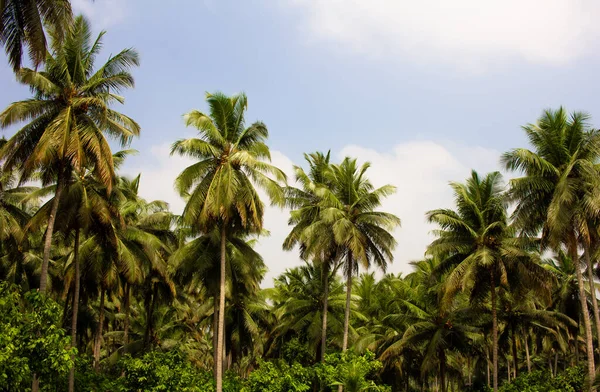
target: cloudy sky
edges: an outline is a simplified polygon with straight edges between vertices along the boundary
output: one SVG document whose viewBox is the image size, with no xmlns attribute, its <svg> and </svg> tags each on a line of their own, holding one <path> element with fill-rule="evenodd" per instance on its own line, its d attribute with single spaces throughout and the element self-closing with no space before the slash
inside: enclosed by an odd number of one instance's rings
<svg viewBox="0 0 600 392">
<path fill-rule="evenodd" d="M 142 137 L 132 144 L 140 153 L 128 162 L 125 169 L 129 174 L 142 173 L 141 193 L 148 199 L 165 199 L 177 213 L 184 205 L 173 189 L 173 179 L 190 161 L 168 155 L 171 142 L 195 134 L 183 126 L 182 114 L 192 109 L 206 109 L 203 100 L 205 91 L 246 92 L 249 97 L 248 120 L 261 120 L 268 124 L 274 163 L 289 173 L 292 164 L 302 164 L 302 153 L 330 149 L 337 161 L 347 155 L 373 163 L 369 174 L 376 185 L 393 184 L 399 189 L 382 207 L 403 219 L 391 272 L 410 271 L 409 261 L 422 257 L 431 228 L 424 220 L 425 210 L 453 205 L 447 182 L 466 178 L 471 168 L 484 172 L 498 169 L 498 155 L 509 148 L 526 145 L 520 126 L 535 120 L 544 108 L 564 106 L 571 110 L 587 110 L 599 122 L 598 96 L 600 60 L 600 3 L 594 0 L 413 0 L 178 0 L 170 2 L 150 0 L 72 0 L 77 11 L 87 14 L 96 30 L 106 29 L 104 56 L 132 46 L 141 53 L 142 66 L 135 70 L 137 89 L 124 93 L 128 101 L 122 110 L 143 125 Z M 281 243 L 287 232 L 287 212 L 269 208 L 264 222 L 273 235 L 260 241 L 260 249 L 270 269 L 265 285 L 286 268 L 300 263 L 295 253 L 281 252 Z M 28 96 L 28 90 L 16 84 L 4 58 L 0 62 L 0 107 Z"/>
</svg>

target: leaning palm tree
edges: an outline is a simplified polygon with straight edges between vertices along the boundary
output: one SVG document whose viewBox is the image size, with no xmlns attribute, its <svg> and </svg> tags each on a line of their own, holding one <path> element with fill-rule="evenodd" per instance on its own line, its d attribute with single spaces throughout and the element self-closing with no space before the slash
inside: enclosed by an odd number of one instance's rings
<svg viewBox="0 0 600 392">
<path fill-rule="evenodd" d="M 284 193 L 277 181 L 285 181 L 284 173 L 267 162 L 270 158 L 270 152 L 265 142 L 268 136 L 267 127 L 261 122 L 257 122 L 247 127 L 244 116 L 247 109 L 247 98 L 245 94 L 240 94 L 229 97 L 221 93 L 205 95 L 211 113 L 206 114 L 196 110 L 189 112 L 185 117 L 186 125 L 197 127 L 200 137 L 176 141 L 172 147 L 172 154 L 176 153 L 199 160 L 184 170 L 176 179 L 176 187 L 187 200 L 182 216 L 183 222 L 199 232 L 206 233 L 212 232 L 217 227 L 220 232 L 220 251 L 219 310 L 217 348 L 217 364 L 222 362 L 224 334 L 226 258 L 227 238 L 239 232 L 249 232 L 258 233 L 262 231 L 264 208 L 254 184 L 266 191 L 272 202 L 280 205 L 284 205 Z M 222 366 L 217 366 L 215 375 L 217 392 L 222 392 Z"/>
<path fill-rule="evenodd" d="M 360 263 L 365 268 L 369 268 L 373 264 L 385 271 L 388 262 L 393 260 L 392 252 L 396 245 L 396 241 L 390 232 L 400 225 L 400 219 L 393 214 L 374 210 L 381 205 L 382 199 L 395 192 L 395 187 L 388 185 L 375 189 L 365 174 L 370 166 L 368 163 L 358 166 L 356 159 L 346 158 L 340 164 L 332 166 L 332 188 L 323 190 L 323 200 L 319 219 L 310 225 L 306 230 L 306 235 L 314 237 L 331 229 L 335 246 L 343 251 L 343 268 L 346 279 L 346 304 L 342 350 L 346 351 L 348 344 L 348 336 L 350 316 L 350 306 L 352 291 L 352 277 L 358 273 Z"/>
<path fill-rule="evenodd" d="M 44 71 L 21 68 L 17 74 L 18 80 L 32 89 L 35 98 L 13 103 L 0 114 L 0 129 L 25 121 L 30 121 L 9 139 L 0 152 L 0 156 L 7 171 L 19 167 L 21 183 L 29 180 L 38 171 L 42 171 L 41 179 L 44 184 L 56 183 L 55 194 L 46 229 L 39 291 L 46 292 L 49 257 L 55 221 L 61 195 L 73 171 L 81 172 L 85 167 L 92 168 L 94 174 L 106 187 L 109 194 L 115 179 L 112 153 L 105 134 L 119 138 L 122 145 L 128 144 L 133 137 L 139 135 L 140 126 L 130 118 L 109 108 L 113 102 L 124 103 L 123 97 L 115 94 L 123 89 L 133 87 L 134 81 L 129 69 L 138 63 L 138 54 L 132 49 L 127 49 L 112 57 L 102 66 L 94 72 L 94 62 L 101 49 L 104 32 L 100 33 L 95 41 L 91 41 L 91 29 L 87 20 L 79 15 L 62 43 L 53 42 L 53 53 L 46 57 Z"/>
<path fill-rule="evenodd" d="M 575 262 L 580 258 L 578 248 L 583 245 L 588 264 L 588 268 L 592 268 L 589 255 L 591 234 L 590 220 L 597 219 L 600 214 L 600 176 L 596 164 L 600 158 L 600 131 L 592 129 L 588 124 L 589 116 L 583 113 L 575 112 L 569 116 L 563 108 L 556 110 L 546 110 L 535 124 L 529 124 L 523 127 L 534 151 L 523 148 L 514 149 L 504 154 L 502 160 L 507 170 L 523 172 L 524 176 L 510 181 L 510 195 L 516 202 L 516 208 L 513 215 L 515 223 L 522 231 L 533 236 L 542 233 L 542 248 L 549 247 L 557 250 L 561 245 L 565 246 L 571 259 Z M 576 269 L 587 349 L 588 377 L 593 380 L 595 373 L 594 353 L 592 329 L 586 301 L 585 288 L 581 268 Z M 592 308 L 597 319 L 599 319 L 597 305 Z"/>
<path fill-rule="evenodd" d="M 70 26 L 72 15 L 70 0 L 0 0 L 0 43 L 4 48 L 11 66 L 15 72 L 21 67 L 24 52 L 27 47 L 30 59 L 36 68 L 46 59 L 47 49 L 47 41 L 45 28 L 50 29 L 54 38 L 62 40 Z"/>
<path fill-rule="evenodd" d="M 428 246 L 427 253 L 442 260 L 438 268 L 440 272 L 450 271 L 447 277 L 444 296 L 448 304 L 459 290 L 469 291 L 471 302 L 484 302 L 489 294 L 491 300 L 492 334 L 493 390 L 498 391 L 498 341 L 497 288 L 499 284 L 509 286 L 509 272 L 518 270 L 519 277 L 531 287 L 544 287 L 542 279 L 547 276 L 544 269 L 530 261 L 528 250 L 530 240 L 514 238 L 514 231 L 508 224 L 505 202 L 502 192 L 501 176 L 499 172 L 493 172 L 481 178 L 474 170 L 466 183 L 451 183 L 455 196 L 456 210 L 440 209 L 427 212 L 427 217 L 430 222 L 436 224 L 441 228 L 433 233 L 438 237 Z"/>
</svg>

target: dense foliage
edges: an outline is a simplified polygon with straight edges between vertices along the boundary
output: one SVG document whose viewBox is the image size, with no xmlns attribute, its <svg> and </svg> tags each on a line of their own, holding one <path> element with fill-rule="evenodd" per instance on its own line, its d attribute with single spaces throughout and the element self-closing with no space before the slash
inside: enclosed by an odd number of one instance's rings
<svg viewBox="0 0 600 392">
<path fill-rule="evenodd" d="M 219 92 L 206 94 L 207 111 L 193 110 L 184 116 L 186 125 L 197 129 L 196 137 L 174 141 L 171 152 L 194 160 L 176 179 L 174 185 L 186 204 L 181 216 L 174 214 L 163 200 L 146 200 L 138 193 L 143 176 L 126 177 L 118 170 L 132 150 L 113 152 L 108 139 L 115 138 L 125 149 L 141 131 L 137 122 L 112 108 L 125 100 L 118 93 L 135 85 L 131 69 L 140 63 L 136 51 L 127 48 L 97 67 L 103 33 L 93 40 L 89 23 L 82 17 L 71 18 L 67 0 L 28 3 L 30 16 L 15 18 L 18 1 L 0 1 L 0 42 L 9 53 L 18 81 L 32 89 L 32 98 L 13 103 L 0 113 L 0 127 L 15 130 L 0 146 L 0 390 L 289 392 L 314 391 L 578 391 L 595 389 L 600 333 L 600 313 L 597 299 L 598 261 L 600 254 L 600 131 L 589 126 L 587 114 L 547 109 L 536 122 L 523 127 L 531 148 L 516 148 L 504 154 L 501 163 L 517 176 L 505 185 L 499 172 L 480 174 L 475 171 L 463 182 L 451 182 L 455 205 L 428 211 L 425 217 L 435 227 L 434 238 L 408 275 L 385 273 L 394 256 L 399 217 L 382 210 L 383 201 L 397 190 L 393 185 L 373 186 L 368 165 L 351 156 L 334 163 L 329 153 L 306 153 L 306 166 L 296 165 L 290 177 L 271 164 L 266 123 L 246 121 L 248 99 L 244 93 L 228 96 Z M 281 247 L 298 254 L 305 264 L 286 271 L 263 289 L 267 263 L 254 247 L 258 236 L 266 234 L 264 196 L 289 216 L 290 230 Z M 23 45 L 30 47 L 35 69 L 20 67 Z M 372 268 L 384 273 L 377 279 Z"/>
</svg>

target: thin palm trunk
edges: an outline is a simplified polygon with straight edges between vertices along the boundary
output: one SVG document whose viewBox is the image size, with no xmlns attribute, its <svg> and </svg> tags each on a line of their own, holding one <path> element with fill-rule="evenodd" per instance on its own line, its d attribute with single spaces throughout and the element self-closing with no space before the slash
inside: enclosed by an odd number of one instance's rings
<svg viewBox="0 0 600 392">
<path fill-rule="evenodd" d="M 446 392 L 446 361 L 445 353 L 443 348 L 441 348 L 439 353 L 439 357 L 440 365 L 439 363 L 440 371 L 440 378 L 441 392 Z"/>
<path fill-rule="evenodd" d="M 487 385 L 489 389 L 491 383 L 490 380 L 490 364 L 489 351 L 489 347 L 486 346 L 486 355 L 487 373 Z"/>
<path fill-rule="evenodd" d="M 127 346 L 129 343 L 129 339 L 130 317 L 130 287 L 129 283 L 125 282 L 124 293 L 125 298 L 124 299 L 124 311 L 125 315 L 124 324 L 124 351 L 127 352 Z"/>
<path fill-rule="evenodd" d="M 352 255 L 348 253 L 348 258 L 347 262 L 348 264 L 346 284 L 346 299 L 345 310 L 344 327 L 343 338 L 342 351 L 344 352 L 347 350 L 348 344 L 349 326 L 350 310 L 352 290 L 352 282 L 353 264 Z"/>
<path fill-rule="evenodd" d="M 45 235 L 43 254 L 40 279 L 40 287 L 39 289 L 40 293 L 45 293 L 47 289 L 48 270 L 54 227 L 60 199 L 64 186 L 64 177 L 61 172 L 57 179 L 57 184 L 48 222 Z"/>
<path fill-rule="evenodd" d="M 593 269 L 593 264 L 591 260 L 590 253 L 590 248 L 588 243 L 584 240 L 584 250 L 587 267 L 589 285 L 590 287 L 590 293 L 592 304 L 594 316 L 597 335 L 597 341 L 600 345 L 600 315 L 598 305 L 597 297 L 597 293 Z"/>
<path fill-rule="evenodd" d="M 525 345 L 525 349 L 527 365 L 528 373 L 532 372 L 531 371 L 531 362 L 529 350 L 528 336 L 526 334 L 524 340 Z"/>
<path fill-rule="evenodd" d="M 322 320 L 321 343 L 321 348 L 320 361 L 324 363 L 326 350 L 327 328 L 328 306 L 329 272 L 329 263 L 324 261 L 323 268 L 323 311 Z"/>
<path fill-rule="evenodd" d="M 490 281 L 492 316 L 492 347 L 493 387 L 493 391 L 496 392 L 498 391 L 498 329 L 497 320 L 496 299 L 495 276 L 493 268 L 490 273 Z"/>
<path fill-rule="evenodd" d="M 223 369 L 222 365 L 223 361 L 224 336 L 225 328 L 225 299 L 226 267 L 226 227 L 224 223 L 221 229 L 220 281 L 219 296 L 219 311 L 217 341 L 217 363 L 215 375 L 216 381 L 216 392 L 222 392 L 222 377 Z"/>
<path fill-rule="evenodd" d="M 94 348 L 94 370 L 99 371 L 100 354 L 103 338 L 104 311 L 105 297 L 105 290 L 102 286 L 101 291 L 100 308 L 98 329 L 95 343 Z"/>
<path fill-rule="evenodd" d="M 214 304 L 213 305 L 213 333 L 212 340 L 213 346 L 212 344 L 213 350 L 213 371 L 216 376 L 216 371 L 218 362 L 217 353 L 218 326 L 218 321 L 219 313 L 218 302 L 215 297 L 213 300 Z"/>
<path fill-rule="evenodd" d="M 579 296 L 581 308 L 581 311 L 584 323 L 584 328 L 586 336 L 586 350 L 588 370 L 588 380 L 595 380 L 595 367 L 594 358 L 593 339 L 590 318 L 586 298 L 585 287 L 579 262 L 579 257 L 577 249 L 577 241 L 574 232 L 571 236 L 570 245 L 570 256 L 576 266 L 576 272 L 579 291 Z M 590 382 L 590 391 L 596 390 L 595 389 Z"/>
<path fill-rule="evenodd" d="M 512 327 L 511 325 L 512 339 L 512 349 L 513 353 L 514 371 L 514 378 L 518 377 L 518 367 L 517 346 L 517 338 L 514 325 Z"/>
<path fill-rule="evenodd" d="M 77 348 L 77 323 L 79 306 L 80 278 L 79 252 L 80 232 L 78 227 L 75 231 L 74 252 L 73 262 L 75 267 L 74 280 L 73 302 L 72 311 L 71 338 L 71 346 Z M 70 370 L 69 377 L 69 392 L 74 392 L 75 376 L 75 366 L 73 365 Z M 72 361 L 74 361 L 74 355 L 72 355 Z"/>
</svg>

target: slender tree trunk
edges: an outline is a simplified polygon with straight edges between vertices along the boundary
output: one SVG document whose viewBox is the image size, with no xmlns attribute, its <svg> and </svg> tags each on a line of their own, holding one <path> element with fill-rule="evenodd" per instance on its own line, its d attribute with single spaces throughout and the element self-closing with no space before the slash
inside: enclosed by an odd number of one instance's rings
<svg viewBox="0 0 600 392">
<path fill-rule="evenodd" d="M 490 364 L 489 351 L 489 347 L 486 346 L 486 354 L 487 372 L 487 384 L 488 388 L 489 388 L 491 384 L 490 371 Z"/>
<path fill-rule="evenodd" d="M 512 336 L 512 349 L 513 353 L 514 369 L 514 378 L 518 377 L 518 367 L 517 346 L 517 339 L 515 331 L 514 324 L 511 328 Z"/>
<path fill-rule="evenodd" d="M 54 227 L 60 199 L 64 186 L 64 182 L 65 180 L 62 171 L 57 178 L 57 185 L 54 198 L 52 204 L 44 241 L 43 257 L 41 269 L 40 282 L 40 286 L 39 290 L 41 293 L 45 293 L 47 289 L 48 270 Z"/>
<path fill-rule="evenodd" d="M 495 272 L 493 268 L 490 273 L 491 295 L 492 317 L 492 346 L 493 388 L 493 392 L 498 392 L 498 331 L 497 318 L 496 299 L 495 276 Z"/>
<path fill-rule="evenodd" d="M 554 372 L 551 360 L 551 359 L 548 355 L 548 364 L 552 379 L 555 375 Z"/>
<path fill-rule="evenodd" d="M 216 382 L 216 392 L 222 392 L 222 377 L 223 369 L 222 365 L 223 361 L 224 337 L 225 327 L 225 308 L 226 264 L 226 227 L 224 222 L 221 231 L 220 279 L 219 306 L 219 311 L 217 341 L 217 365 L 215 374 Z"/>
<path fill-rule="evenodd" d="M 213 301 L 214 302 L 213 307 L 213 334 L 212 338 L 213 348 L 213 374 L 216 375 L 216 370 L 218 362 L 217 353 L 218 326 L 219 311 L 217 298 L 214 298 Z"/>
<path fill-rule="evenodd" d="M 597 337 L 597 341 L 600 345 L 600 315 L 598 306 L 597 295 L 597 291 L 595 286 L 595 282 L 593 268 L 593 264 L 591 260 L 590 253 L 590 249 L 589 244 L 584 242 L 584 250 L 587 267 L 588 277 L 590 289 L 590 294 L 592 302 L 593 311 L 595 322 Z"/>
<path fill-rule="evenodd" d="M 105 297 L 105 290 L 102 286 L 101 290 L 100 309 L 99 320 L 99 324 L 96 338 L 94 348 L 94 368 L 98 373 L 99 369 L 100 354 L 103 338 L 104 311 Z"/>
<path fill-rule="evenodd" d="M 507 355 L 506 359 L 507 363 L 507 375 L 508 383 L 512 382 L 511 381 L 511 366 L 510 364 L 511 362 Z"/>
<path fill-rule="evenodd" d="M 130 317 L 130 286 L 128 282 L 125 282 L 124 293 L 124 311 L 125 315 L 124 322 L 124 334 L 123 338 L 124 346 L 124 352 L 127 353 L 128 349 L 129 339 Z"/>
<path fill-rule="evenodd" d="M 446 383 L 446 359 L 444 350 L 443 348 L 439 350 L 440 372 L 440 378 L 441 392 L 446 392 L 447 388 Z"/>
<path fill-rule="evenodd" d="M 348 346 L 349 324 L 352 287 L 353 261 L 352 256 L 349 252 L 347 261 L 348 265 L 348 270 L 346 282 L 346 303 L 345 307 L 344 330 L 343 337 L 342 352 L 346 351 Z"/>
<path fill-rule="evenodd" d="M 525 349 L 527 365 L 528 373 L 532 372 L 531 371 L 531 363 L 529 349 L 528 336 L 526 333 L 524 341 L 525 343 Z"/>
<path fill-rule="evenodd" d="M 79 306 L 80 276 L 79 254 L 80 232 L 79 227 L 75 231 L 74 254 L 73 261 L 75 269 L 74 274 L 74 283 L 73 300 L 72 313 L 71 336 L 71 346 L 77 348 L 77 323 Z M 73 365 L 70 370 L 69 377 L 69 392 L 75 392 L 75 366 Z M 71 357 L 72 361 L 75 360 L 74 356 Z"/>
<path fill-rule="evenodd" d="M 328 307 L 328 301 L 329 279 L 329 262 L 325 261 L 322 267 L 323 281 L 323 308 L 322 321 L 321 342 L 321 346 L 320 361 L 324 363 L 326 350 L 327 329 Z"/>
<path fill-rule="evenodd" d="M 555 351 L 554 366 L 554 374 L 557 375 L 558 373 L 558 350 Z"/>
<path fill-rule="evenodd" d="M 151 345 L 151 337 L 153 333 L 153 315 L 156 304 L 156 300 L 158 293 L 158 288 L 157 284 L 154 284 L 152 290 L 151 298 L 147 312 L 147 317 L 145 333 L 144 342 L 144 346 L 145 350 L 149 349 Z"/>
<path fill-rule="evenodd" d="M 579 295 L 582 315 L 583 317 L 586 342 L 586 350 L 588 370 L 588 380 L 595 380 L 595 369 L 594 356 L 593 339 L 591 325 L 586 297 L 585 287 L 580 266 L 577 248 L 577 240 L 574 232 L 571 236 L 570 245 L 570 256 L 576 267 L 577 278 L 579 290 Z M 594 391 L 596 389 L 590 386 L 590 391 Z"/>
</svg>

